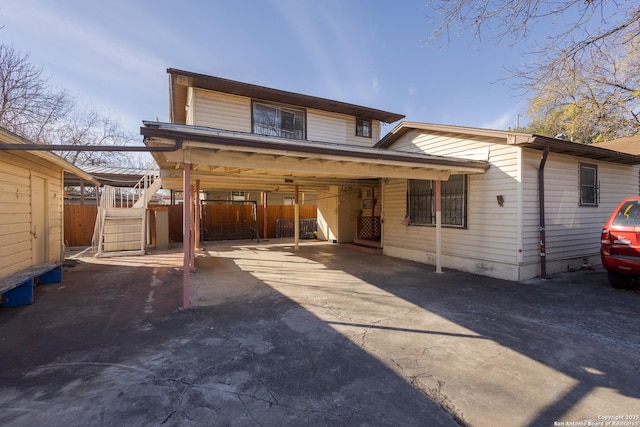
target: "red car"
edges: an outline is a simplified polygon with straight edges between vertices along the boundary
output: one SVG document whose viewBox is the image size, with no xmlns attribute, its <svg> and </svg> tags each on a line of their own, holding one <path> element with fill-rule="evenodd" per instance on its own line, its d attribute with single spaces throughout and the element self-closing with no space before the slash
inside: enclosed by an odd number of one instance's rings
<svg viewBox="0 0 640 427">
<path fill-rule="evenodd" d="M 608 274 L 608 278 L 611 286 L 617 289 L 630 289 L 637 286 L 638 278 L 640 274 L 640 195 L 623 199 L 613 212 L 603 228 L 601 236 L 601 248 L 600 252 L 602 263 Z"/>
</svg>

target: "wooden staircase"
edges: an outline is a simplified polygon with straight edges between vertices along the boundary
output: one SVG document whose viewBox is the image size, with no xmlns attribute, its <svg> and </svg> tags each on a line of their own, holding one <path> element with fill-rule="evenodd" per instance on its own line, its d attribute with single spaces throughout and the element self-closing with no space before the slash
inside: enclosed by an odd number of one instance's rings
<svg viewBox="0 0 640 427">
<path fill-rule="evenodd" d="M 144 255 L 147 238 L 147 204 L 161 186 L 161 182 L 158 170 L 149 170 L 134 188 L 120 188 L 109 186 L 103 187 L 94 230 L 93 243 L 94 253 L 99 257 L 127 256 L 132 255 Z"/>
</svg>

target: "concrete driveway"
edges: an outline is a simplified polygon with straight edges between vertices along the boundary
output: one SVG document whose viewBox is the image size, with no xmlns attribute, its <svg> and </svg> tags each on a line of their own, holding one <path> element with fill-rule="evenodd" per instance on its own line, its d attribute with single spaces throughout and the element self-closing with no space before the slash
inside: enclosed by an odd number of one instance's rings
<svg viewBox="0 0 640 427">
<path fill-rule="evenodd" d="M 454 271 L 434 274 L 433 267 L 397 259 L 362 254 L 334 244 L 306 242 L 296 252 L 290 244 L 274 241 L 257 244 L 248 242 L 210 244 L 197 259 L 198 270 L 192 277 L 193 310 L 181 312 L 181 252 L 170 251 L 139 257 L 97 260 L 80 256 L 77 265 L 65 268 L 63 284 L 37 286 L 35 305 L 0 309 L 0 411 L 3 425 L 168 425 L 297 426 L 301 425 L 520 426 L 587 425 L 640 425 L 640 335 L 640 292 L 610 289 L 604 271 L 578 271 L 545 281 L 535 280 L 525 284 L 502 281 Z"/>
</svg>

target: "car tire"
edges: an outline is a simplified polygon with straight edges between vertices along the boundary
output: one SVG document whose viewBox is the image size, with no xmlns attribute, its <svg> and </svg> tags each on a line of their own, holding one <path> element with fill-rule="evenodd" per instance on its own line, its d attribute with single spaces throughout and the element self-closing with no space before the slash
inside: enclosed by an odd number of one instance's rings
<svg viewBox="0 0 640 427">
<path fill-rule="evenodd" d="M 626 289 L 627 287 L 628 281 L 628 277 L 619 273 L 610 271 L 608 271 L 608 279 L 611 286 L 616 289 Z"/>
</svg>

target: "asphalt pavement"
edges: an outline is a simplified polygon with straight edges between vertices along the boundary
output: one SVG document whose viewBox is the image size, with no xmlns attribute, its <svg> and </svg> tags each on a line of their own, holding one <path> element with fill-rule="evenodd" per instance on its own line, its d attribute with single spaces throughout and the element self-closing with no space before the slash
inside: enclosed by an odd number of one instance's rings
<svg viewBox="0 0 640 427">
<path fill-rule="evenodd" d="M 449 270 L 437 275 L 432 266 L 388 257 L 363 254 L 340 245 L 321 242 L 303 242 L 297 251 L 289 241 L 272 240 L 259 243 L 244 241 L 207 244 L 196 258 L 196 272 L 191 275 L 192 310 L 182 311 L 182 256 L 179 248 L 138 257 L 95 259 L 87 252 L 70 251 L 60 284 L 37 285 L 34 305 L 0 308 L 0 425 L 9 426 L 458 426 L 640 425 L 640 291 L 612 290 L 602 269 L 574 271 L 548 279 L 516 283 Z"/>
</svg>

